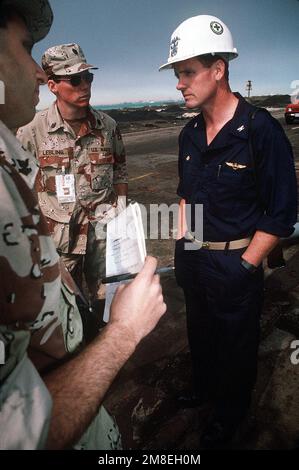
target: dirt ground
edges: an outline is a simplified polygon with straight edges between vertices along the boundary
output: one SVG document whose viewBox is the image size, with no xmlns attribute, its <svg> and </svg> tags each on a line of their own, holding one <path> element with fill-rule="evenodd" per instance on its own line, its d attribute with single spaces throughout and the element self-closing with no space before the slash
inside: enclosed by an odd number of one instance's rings
<svg viewBox="0 0 299 470">
<path fill-rule="evenodd" d="M 173 274 L 161 278 L 168 311 L 156 328 L 141 344 L 116 379 L 105 401 L 105 405 L 116 418 L 122 433 L 124 449 L 198 449 L 200 433 L 211 410 L 178 410 L 174 397 L 177 393 L 190 385 L 190 359 L 185 326 L 185 311 L 182 290 L 176 285 Z M 285 248 L 285 255 L 288 260 L 287 267 L 276 271 L 266 270 L 266 281 L 265 304 L 262 320 L 262 341 L 260 350 L 259 373 L 251 413 L 232 447 L 238 449 L 282 449 L 299 447 L 299 365 L 292 365 L 289 360 L 291 341 L 299 337 L 299 246 L 296 242 Z M 165 203 L 169 205 L 178 201 L 176 194 L 177 180 L 177 138 L 183 123 L 179 122 L 166 127 L 145 130 L 123 135 L 128 155 L 129 183 L 129 197 L 145 205 Z M 147 240 L 147 252 L 158 257 L 160 266 L 173 265 L 174 239 L 164 240 Z M 299 123 L 286 127 L 283 121 L 283 110 L 278 110 L 272 114 L 281 121 L 293 146 L 299 173 Z"/>
</svg>

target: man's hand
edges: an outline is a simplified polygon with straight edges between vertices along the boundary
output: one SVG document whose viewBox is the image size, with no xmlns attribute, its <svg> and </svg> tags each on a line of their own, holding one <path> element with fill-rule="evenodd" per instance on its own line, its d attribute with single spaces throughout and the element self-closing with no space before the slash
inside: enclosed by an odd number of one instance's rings
<svg viewBox="0 0 299 470">
<path fill-rule="evenodd" d="M 83 434 L 96 415 L 105 395 L 116 375 L 124 364 L 133 353 L 139 341 L 154 328 L 161 316 L 165 313 L 166 309 L 158 276 L 154 274 L 157 264 L 155 258 L 148 257 L 142 270 L 134 280 L 128 286 L 121 286 L 117 291 L 111 307 L 111 318 L 108 324 L 102 331 L 81 353 L 43 377 L 53 400 L 53 409 L 47 443 L 47 449 L 55 449 L 70 448 Z"/>
<path fill-rule="evenodd" d="M 151 257 L 147 257 L 143 269 L 130 284 L 120 286 L 117 291 L 111 306 L 110 324 L 118 324 L 120 328 L 126 328 L 136 345 L 154 328 L 161 317 L 166 311 L 166 305 L 164 302 L 160 283 L 159 276 L 154 274 L 157 264 L 156 258 Z"/>
</svg>

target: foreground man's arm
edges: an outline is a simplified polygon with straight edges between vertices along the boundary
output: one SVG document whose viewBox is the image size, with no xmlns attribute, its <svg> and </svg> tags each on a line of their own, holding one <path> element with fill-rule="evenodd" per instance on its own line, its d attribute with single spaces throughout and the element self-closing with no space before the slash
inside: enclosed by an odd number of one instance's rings
<svg viewBox="0 0 299 470">
<path fill-rule="evenodd" d="M 68 448 L 80 438 L 96 414 L 108 389 L 118 372 L 134 351 L 139 342 L 153 329 L 166 310 L 158 275 L 153 275 L 157 264 L 154 258 L 148 257 L 145 266 L 133 282 L 126 286 L 120 286 L 111 307 L 111 320 L 102 333 L 82 352 L 76 357 L 47 375 L 43 377 L 47 387 L 53 399 L 53 409 L 47 443 L 47 449 L 59 449 Z"/>
</svg>

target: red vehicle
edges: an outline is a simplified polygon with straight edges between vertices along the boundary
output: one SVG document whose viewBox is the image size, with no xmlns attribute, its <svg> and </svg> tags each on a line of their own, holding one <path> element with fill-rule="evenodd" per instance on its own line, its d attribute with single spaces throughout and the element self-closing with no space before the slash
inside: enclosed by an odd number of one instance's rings
<svg viewBox="0 0 299 470">
<path fill-rule="evenodd" d="M 285 109 L 285 120 L 287 124 L 289 124 L 293 123 L 296 118 L 299 119 L 299 100 L 297 101 L 296 99 L 296 102 L 288 104 Z"/>
</svg>

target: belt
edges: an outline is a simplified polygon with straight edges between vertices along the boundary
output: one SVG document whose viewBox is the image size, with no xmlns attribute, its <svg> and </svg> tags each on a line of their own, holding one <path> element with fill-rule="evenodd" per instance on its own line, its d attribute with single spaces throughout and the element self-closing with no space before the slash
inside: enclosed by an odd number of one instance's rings
<svg viewBox="0 0 299 470">
<path fill-rule="evenodd" d="M 228 250 L 239 249 L 247 247 L 250 243 L 251 241 L 251 237 L 243 238 L 244 239 L 235 240 L 224 242 L 218 242 L 202 241 L 195 238 L 190 232 L 186 232 L 185 234 L 185 238 L 199 245 L 200 247 L 201 248 L 211 250 Z"/>
</svg>

